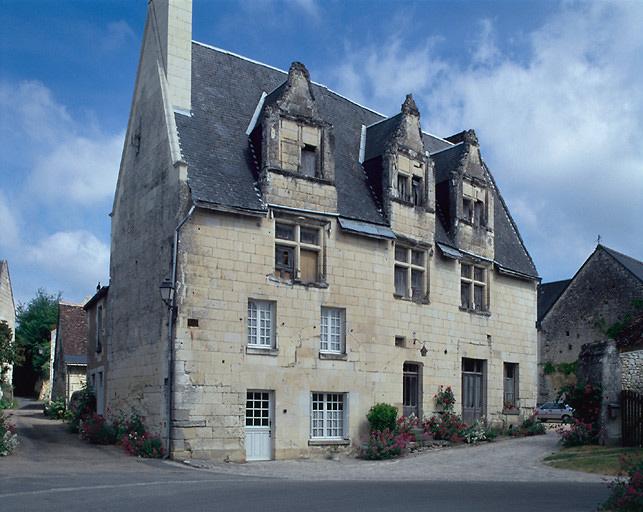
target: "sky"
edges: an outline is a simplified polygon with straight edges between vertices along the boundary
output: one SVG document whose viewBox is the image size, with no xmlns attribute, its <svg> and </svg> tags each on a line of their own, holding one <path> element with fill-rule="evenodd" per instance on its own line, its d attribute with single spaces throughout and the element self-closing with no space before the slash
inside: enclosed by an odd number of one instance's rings
<svg viewBox="0 0 643 512">
<path fill-rule="evenodd" d="M 643 261 L 643 2 L 509 1 L 401 1 L 283 0 L 223 1 L 193 0 L 193 39 L 284 69 L 296 60 L 306 63 L 312 79 L 361 104 L 390 116 L 398 112 L 406 93 L 413 93 L 421 112 L 423 130 L 444 137 L 468 128 L 476 129 L 484 160 L 491 170 L 544 282 L 570 278 L 595 248 L 599 234 L 603 244 Z M 0 12 L 0 206 L 0 259 L 8 259 L 16 301 L 27 303 L 40 287 L 75 303 L 92 295 L 98 282 L 109 283 L 110 213 L 131 100 L 148 1 L 3 0 Z"/>
</svg>

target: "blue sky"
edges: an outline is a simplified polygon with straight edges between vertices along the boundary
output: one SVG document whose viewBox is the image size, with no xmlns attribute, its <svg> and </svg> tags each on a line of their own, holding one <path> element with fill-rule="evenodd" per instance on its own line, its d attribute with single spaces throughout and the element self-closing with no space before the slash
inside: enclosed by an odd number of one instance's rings
<svg viewBox="0 0 643 512">
<path fill-rule="evenodd" d="M 423 129 L 444 137 L 468 127 L 476 129 L 483 152 L 544 281 L 570 277 L 594 248 L 598 233 L 606 245 L 643 260 L 643 39 L 643 2 L 548 2 L 498 1 L 362 2 L 299 0 L 193 1 L 193 38 L 284 69 L 295 59 L 307 64 L 313 79 L 350 98 L 386 114 L 397 113 L 405 94 L 412 91 L 421 109 Z M 26 302 L 40 286 L 51 292 L 61 291 L 66 300 L 79 301 L 92 293 L 97 281 L 108 282 L 110 211 L 148 2 L 141 0 L 113 1 L 4 0 L 0 18 L 0 146 L 0 257 L 9 260 L 16 300 Z"/>
</svg>

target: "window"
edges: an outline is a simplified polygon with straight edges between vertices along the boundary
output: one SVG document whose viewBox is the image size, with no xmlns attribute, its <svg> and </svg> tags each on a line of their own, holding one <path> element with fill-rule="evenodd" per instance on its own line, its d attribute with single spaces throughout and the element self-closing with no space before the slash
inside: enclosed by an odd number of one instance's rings
<svg viewBox="0 0 643 512">
<path fill-rule="evenodd" d="M 461 307 L 467 309 L 479 311 L 486 311 L 488 310 L 486 285 L 487 287 L 486 276 L 487 270 L 483 267 L 462 263 L 461 266 Z"/>
<path fill-rule="evenodd" d="M 295 172 L 300 172 L 302 175 L 310 177 L 319 177 L 321 173 L 320 170 L 319 159 L 320 137 L 321 133 L 320 129 L 316 127 L 303 125 L 287 119 L 281 119 L 280 124 L 280 160 L 282 169 Z"/>
<path fill-rule="evenodd" d="M 516 409 L 518 405 L 518 364 L 514 363 L 504 363 L 504 388 L 503 409 Z"/>
<path fill-rule="evenodd" d="M 486 220 L 485 203 L 480 200 L 475 200 L 471 198 L 465 197 L 463 199 L 463 217 L 465 221 L 475 226 L 486 226 Z"/>
<path fill-rule="evenodd" d="M 98 305 L 96 312 L 96 342 L 95 349 L 96 353 L 102 353 L 102 342 L 103 320 L 103 309 L 102 305 Z"/>
<path fill-rule="evenodd" d="M 398 172 L 397 179 L 397 196 L 400 200 L 409 202 L 411 200 L 409 192 L 409 176 L 399 173 Z"/>
<path fill-rule="evenodd" d="M 426 276 L 426 250 L 418 249 L 403 246 L 396 244 L 395 249 L 395 266 L 394 271 L 395 295 L 416 300 L 422 300 L 426 298 L 428 294 L 428 290 Z"/>
<path fill-rule="evenodd" d="M 270 394 L 266 391 L 247 391 L 245 423 L 246 427 L 270 427 Z"/>
<path fill-rule="evenodd" d="M 277 222 L 275 226 L 275 274 L 282 279 L 289 280 L 296 280 L 306 283 L 321 282 L 322 241 L 322 232 L 320 228 Z"/>
<path fill-rule="evenodd" d="M 321 333 L 320 350 L 327 353 L 342 354 L 345 352 L 345 309 L 321 307 Z"/>
<path fill-rule="evenodd" d="M 346 394 L 340 393 L 324 393 L 312 392 L 311 415 L 311 438 L 338 439 L 342 439 L 346 436 L 345 427 L 347 423 L 345 403 Z"/>
<path fill-rule="evenodd" d="M 413 176 L 412 181 L 412 201 L 415 206 L 419 206 L 423 205 L 423 192 L 422 188 L 423 188 L 422 178 L 417 176 Z"/>
<path fill-rule="evenodd" d="M 269 349 L 275 347 L 275 303 L 267 301 L 251 300 L 248 301 L 248 314 L 247 318 L 248 336 L 248 346 L 258 348 Z"/>
</svg>

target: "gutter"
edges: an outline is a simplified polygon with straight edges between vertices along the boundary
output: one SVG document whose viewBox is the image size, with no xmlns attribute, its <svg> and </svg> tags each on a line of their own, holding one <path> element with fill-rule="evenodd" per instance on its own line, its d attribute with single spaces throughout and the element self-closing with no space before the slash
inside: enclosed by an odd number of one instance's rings
<svg viewBox="0 0 643 512">
<path fill-rule="evenodd" d="M 176 285 L 179 233 L 184 224 L 191 218 L 196 207 L 193 203 L 187 214 L 179 223 L 175 229 L 174 234 L 174 238 L 172 260 L 172 274 L 171 281 L 174 288 L 168 323 L 168 335 L 167 346 L 168 354 L 167 391 L 166 404 L 167 408 L 166 451 L 164 459 L 170 458 L 171 448 L 173 412 L 173 405 L 174 369 L 175 351 L 174 322 L 176 311 Z"/>
</svg>

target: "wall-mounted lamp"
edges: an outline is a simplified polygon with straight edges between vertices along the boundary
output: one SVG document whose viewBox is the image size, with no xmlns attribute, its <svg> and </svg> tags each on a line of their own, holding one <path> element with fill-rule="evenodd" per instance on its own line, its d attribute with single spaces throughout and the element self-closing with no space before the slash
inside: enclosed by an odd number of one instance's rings
<svg viewBox="0 0 643 512">
<path fill-rule="evenodd" d="M 425 357 L 428 352 L 428 350 L 425 343 L 423 343 L 423 345 L 421 349 L 420 348 L 420 353 L 422 357 Z"/>
<path fill-rule="evenodd" d="M 165 278 L 159 287 L 160 291 L 161 298 L 168 308 L 171 308 L 173 304 L 174 292 L 174 287 L 172 282 L 167 278 Z"/>
</svg>

